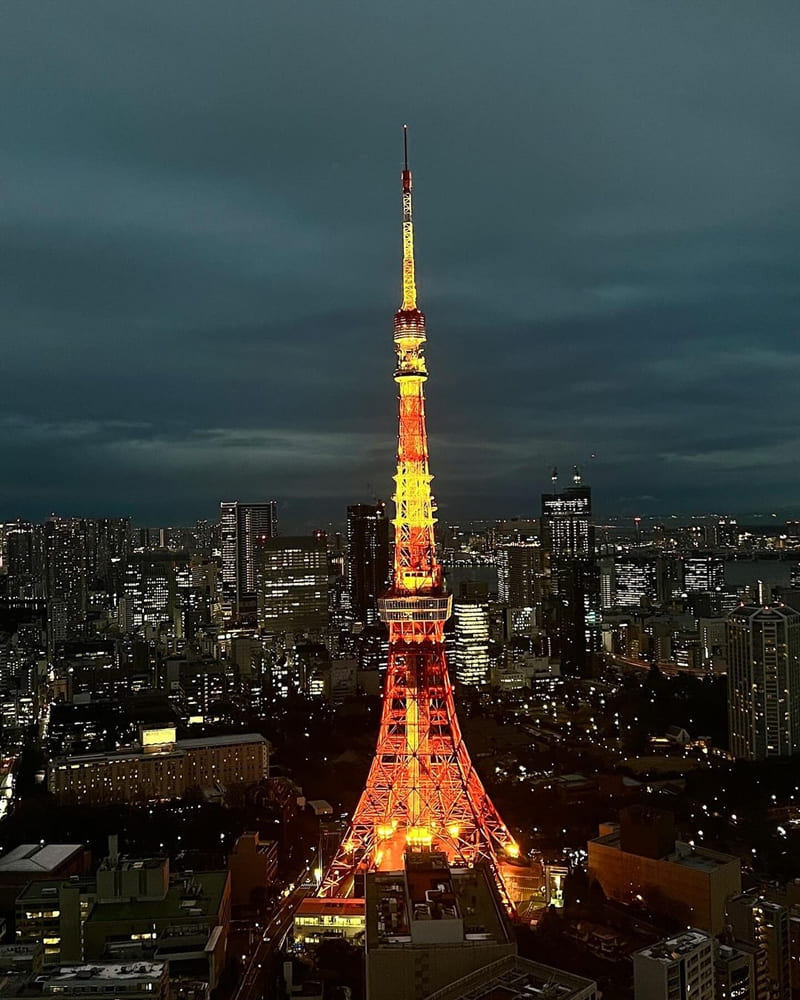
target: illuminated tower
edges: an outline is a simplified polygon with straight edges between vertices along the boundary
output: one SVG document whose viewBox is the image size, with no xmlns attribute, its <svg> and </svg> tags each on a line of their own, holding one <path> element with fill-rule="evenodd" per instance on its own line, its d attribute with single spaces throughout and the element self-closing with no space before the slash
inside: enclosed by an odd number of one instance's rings
<svg viewBox="0 0 800 1000">
<path fill-rule="evenodd" d="M 394 319 L 395 377 L 399 395 L 399 423 L 394 502 L 396 506 L 392 585 L 379 603 L 381 617 L 389 627 L 389 653 L 378 742 L 368 778 L 347 834 L 321 884 L 320 895 L 335 896 L 351 895 L 356 876 L 370 870 L 399 870 L 406 850 L 435 848 L 446 853 L 451 864 L 488 863 L 506 905 L 512 908 L 500 871 L 504 857 L 518 857 L 519 849 L 493 806 L 469 757 L 456 716 L 444 645 L 444 625 L 451 612 L 452 597 L 446 593 L 434 543 L 435 506 L 431 492 L 423 386 L 427 376 L 424 354 L 426 320 L 416 303 L 412 214 L 412 178 L 407 159 L 407 136 L 404 130 L 406 156 L 402 179 L 403 221 L 403 302 Z"/>
</svg>

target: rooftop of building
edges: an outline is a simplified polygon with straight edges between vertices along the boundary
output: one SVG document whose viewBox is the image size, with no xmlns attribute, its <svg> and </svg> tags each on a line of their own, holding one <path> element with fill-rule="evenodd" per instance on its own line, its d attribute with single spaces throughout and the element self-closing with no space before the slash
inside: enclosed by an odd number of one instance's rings
<svg viewBox="0 0 800 1000">
<path fill-rule="evenodd" d="M 365 911 L 365 899 L 356 897 L 307 897 L 301 901 L 296 911 L 296 915 L 307 916 L 363 916 Z"/>
<path fill-rule="evenodd" d="M 443 853 L 422 851 L 406 853 L 404 869 L 391 872 L 379 872 L 368 874 L 366 882 L 366 920 L 367 948 L 409 946 L 416 937 L 421 924 L 451 925 L 446 937 L 449 944 L 491 941 L 497 943 L 507 943 L 510 939 L 510 930 L 489 870 L 481 865 L 470 868 L 451 867 Z"/>
<path fill-rule="evenodd" d="M 93 907 L 87 918 L 87 924 L 132 920 L 185 920 L 189 922 L 196 922 L 203 918 L 215 921 L 220 909 L 230 874 L 226 871 L 206 872 L 198 872 L 190 876 L 184 876 L 171 884 L 164 899 L 134 899 L 100 903 Z"/>
<path fill-rule="evenodd" d="M 41 997 L 58 993 L 77 995 L 104 993 L 114 996 L 115 991 L 137 993 L 143 989 L 155 991 L 166 972 L 166 963 L 146 961 L 136 961 L 124 964 L 104 962 L 74 966 L 66 966 L 33 976 L 5 976 L 0 982 L 0 997 Z"/>
<path fill-rule="evenodd" d="M 73 858 L 78 852 L 82 853 L 84 849 L 83 844 L 40 844 L 22 844 L 0 857 L 0 873 L 15 872 L 44 873 L 53 872 Z"/>
<path fill-rule="evenodd" d="M 36 902 L 44 902 L 58 898 L 59 892 L 62 886 L 76 886 L 81 894 L 90 894 L 96 892 L 96 878 L 89 876 L 73 876 L 68 879 L 45 879 L 31 881 L 21 890 L 17 897 L 17 903 L 27 905 Z"/>
<path fill-rule="evenodd" d="M 726 904 L 728 908 L 745 907 L 752 909 L 762 909 L 772 913 L 776 913 L 785 908 L 782 904 L 766 898 L 758 892 L 750 891 L 730 897 Z"/>
<path fill-rule="evenodd" d="M 166 858 L 143 858 L 145 859 L 134 858 L 127 855 L 120 855 L 116 857 L 107 857 L 103 859 L 100 865 L 100 870 L 111 870 L 126 871 L 147 869 L 152 870 L 163 868 Z"/>
<path fill-rule="evenodd" d="M 690 953 L 702 945 L 714 941 L 709 935 L 697 929 L 690 929 L 650 945 L 636 952 L 637 956 L 669 964 Z"/>
<path fill-rule="evenodd" d="M 165 963 L 144 961 L 123 964 L 117 963 L 98 963 L 74 966 L 64 966 L 37 977 L 37 981 L 47 980 L 52 983 L 60 983 L 72 980 L 100 980 L 108 982 L 123 980 L 159 980 L 165 971 Z"/>
<path fill-rule="evenodd" d="M 129 749 L 99 753 L 72 755 L 53 758 L 53 767 L 96 763 L 110 759 L 118 761 L 157 757 L 162 759 L 166 757 L 181 757 L 191 750 L 230 746 L 253 745 L 269 745 L 269 741 L 259 733 L 240 733 L 188 739 L 178 739 L 173 743 L 168 742 L 162 745 L 171 749 L 165 751 L 155 750 L 152 746 L 148 749 Z"/>
<path fill-rule="evenodd" d="M 730 615 L 730 620 L 741 619 L 750 619 L 757 618 L 762 620 L 781 619 L 796 616 L 800 613 L 792 607 L 780 601 L 774 601 L 767 604 L 744 604 L 734 609 Z"/>
<path fill-rule="evenodd" d="M 596 984 L 592 981 L 565 971 L 548 966 L 514 955 L 510 955 L 486 966 L 428 995 L 427 1000 L 586 1000 L 595 996 Z"/>
<path fill-rule="evenodd" d="M 680 841 L 675 841 L 674 850 L 657 860 L 661 862 L 667 862 L 700 871 L 713 872 L 732 864 L 740 865 L 738 858 L 700 846 L 693 845 Z M 611 827 L 610 831 L 590 840 L 589 845 L 600 845 L 621 851 L 620 834 L 619 826 L 615 824 L 604 824 L 604 829 Z"/>
</svg>

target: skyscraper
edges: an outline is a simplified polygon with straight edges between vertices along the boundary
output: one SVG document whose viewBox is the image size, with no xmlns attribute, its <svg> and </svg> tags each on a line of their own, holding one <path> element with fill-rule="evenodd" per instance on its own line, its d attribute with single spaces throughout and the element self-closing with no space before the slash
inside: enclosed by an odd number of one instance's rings
<svg viewBox="0 0 800 1000">
<path fill-rule="evenodd" d="M 504 544 L 497 549 L 498 597 L 501 602 L 512 608 L 532 608 L 540 605 L 543 597 L 544 580 L 549 570 L 549 553 L 537 543 L 529 542 Z"/>
<path fill-rule="evenodd" d="M 45 596 L 43 533 L 41 525 L 19 521 L 4 525 L 5 536 L 8 598 L 22 600 L 33 600 Z"/>
<path fill-rule="evenodd" d="M 712 593 L 724 586 L 724 561 L 721 557 L 710 552 L 695 551 L 684 557 L 684 588 L 687 593 Z"/>
<path fill-rule="evenodd" d="M 367 624 L 373 624 L 379 620 L 378 599 L 387 587 L 390 569 L 389 540 L 389 521 L 386 515 L 386 504 L 379 500 L 374 505 L 356 504 L 347 507 L 347 543 L 346 582 L 352 611 L 357 618 Z"/>
<path fill-rule="evenodd" d="M 220 502 L 220 513 L 222 564 L 222 580 L 223 614 L 229 620 L 248 619 L 254 622 L 256 609 L 256 549 L 260 540 L 274 538 L 277 534 L 277 503 L 273 500 L 260 503 L 243 503 L 239 501 Z"/>
<path fill-rule="evenodd" d="M 318 633 L 328 625 L 328 572 L 327 549 L 325 541 L 309 536 L 285 536 L 265 540 L 258 546 L 257 564 L 258 625 L 264 632 L 292 636 Z"/>
<path fill-rule="evenodd" d="M 48 615 L 48 641 L 52 651 L 55 643 L 70 639 L 83 638 L 86 633 L 86 620 L 88 589 L 87 584 L 87 558 L 84 522 L 78 518 L 51 517 L 45 522 L 44 529 L 45 578 Z"/>
<path fill-rule="evenodd" d="M 638 608 L 657 598 L 657 574 L 656 559 L 638 556 L 624 555 L 614 557 L 614 585 L 613 606 L 621 608 Z"/>
<path fill-rule="evenodd" d="M 575 466 L 571 486 L 560 492 L 557 488 L 557 470 L 553 470 L 553 492 L 542 494 L 541 530 L 544 550 L 550 554 L 551 578 L 551 593 L 545 617 L 545 629 L 561 657 L 562 668 L 571 673 L 584 674 L 591 670 L 601 643 L 600 574 L 595 555 L 595 534 L 592 522 L 591 489 L 583 484 L 579 470 Z"/>
<path fill-rule="evenodd" d="M 800 614 L 784 604 L 745 605 L 732 612 L 728 620 L 728 701 L 730 750 L 736 757 L 754 760 L 797 753 L 800 748 Z"/>
<path fill-rule="evenodd" d="M 542 509 L 541 524 L 543 548 L 550 553 L 554 564 L 560 564 L 573 559 L 593 559 L 595 552 L 595 533 L 592 518 L 591 488 L 583 484 L 579 469 L 575 467 L 572 479 L 572 485 L 561 491 L 557 489 L 557 469 L 552 472 L 553 492 L 542 494 Z"/>
<path fill-rule="evenodd" d="M 489 648 L 490 626 L 488 595 L 488 588 L 462 585 L 461 591 L 453 606 L 455 630 L 455 675 L 458 682 L 465 685 L 480 686 L 488 682 L 489 670 Z"/>
</svg>

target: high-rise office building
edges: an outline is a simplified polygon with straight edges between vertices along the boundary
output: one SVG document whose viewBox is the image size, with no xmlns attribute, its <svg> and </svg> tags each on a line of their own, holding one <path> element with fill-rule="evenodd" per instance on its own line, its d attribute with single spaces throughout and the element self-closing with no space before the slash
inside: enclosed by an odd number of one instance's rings
<svg viewBox="0 0 800 1000">
<path fill-rule="evenodd" d="M 9 598 L 17 600 L 33 600 L 45 597 L 43 530 L 41 525 L 20 521 L 4 524 L 7 576 L 7 593 Z"/>
<path fill-rule="evenodd" d="M 591 488 L 583 484 L 580 473 L 576 466 L 572 478 L 573 484 L 560 492 L 557 488 L 557 471 L 553 471 L 553 492 L 542 494 L 542 506 L 541 527 L 543 548 L 550 553 L 554 564 L 574 559 L 593 559 L 595 552 L 594 527 L 592 521 Z"/>
<path fill-rule="evenodd" d="M 239 501 L 220 502 L 220 526 L 222 561 L 222 595 L 223 613 L 227 619 L 255 618 L 256 604 L 256 557 L 258 544 L 263 540 L 274 538 L 277 534 L 277 503 L 273 500 L 261 503 L 243 503 Z"/>
<path fill-rule="evenodd" d="M 633 956 L 634 972 L 635 1000 L 715 1000 L 714 937 L 700 930 L 690 929 L 636 951 Z"/>
<path fill-rule="evenodd" d="M 616 556 L 614 560 L 614 606 L 622 608 L 638 608 L 651 601 L 655 601 L 657 594 L 657 573 L 656 560 L 632 556 Z"/>
<path fill-rule="evenodd" d="M 561 659 L 562 667 L 569 673 L 584 674 L 591 670 L 601 645 L 600 572 L 596 558 L 590 487 L 583 485 L 577 466 L 573 475 L 573 485 L 562 491 L 557 491 L 557 472 L 553 472 L 553 491 L 542 495 L 542 511 L 541 522 L 543 547 L 550 557 L 551 577 L 551 593 L 545 615 L 545 629 Z"/>
<path fill-rule="evenodd" d="M 496 557 L 498 578 L 498 600 L 512 608 L 531 608 L 541 605 L 549 567 L 549 553 L 537 543 L 529 542 L 505 544 L 498 548 Z"/>
<path fill-rule="evenodd" d="M 456 680 L 462 684 L 477 686 L 483 685 L 488 681 L 489 671 L 489 653 L 490 621 L 488 599 L 488 588 L 466 585 L 461 588 L 460 596 L 454 603 L 453 609 L 455 629 L 455 639 L 454 656 Z"/>
<path fill-rule="evenodd" d="M 357 618 L 366 624 L 379 622 L 378 599 L 387 588 L 390 568 L 389 523 L 384 502 L 379 500 L 374 505 L 364 504 L 349 505 L 347 509 L 347 540 L 346 583 L 352 611 Z"/>
<path fill-rule="evenodd" d="M 193 587 L 188 553 L 164 549 L 138 550 L 130 556 L 124 583 L 123 625 L 127 631 L 136 631 L 165 629 L 178 638 L 184 638 L 186 615 L 190 609 L 190 593 Z"/>
<path fill-rule="evenodd" d="M 732 612 L 728 620 L 728 706 L 730 751 L 737 757 L 754 760 L 793 754 L 800 750 L 800 614 L 786 605 L 774 603 L 767 605 L 745 605 Z"/>
<path fill-rule="evenodd" d="M 48 640 L 51 650 L 57 642 L 85 637 L 88 590 L 87 583 L 87 552 L 84 522 L 78 518 L 65 518 L 51 517 L 44 524 L 45 581 L 48 616 Z"/>
<path fill-rule="evenodd" d="M 760 1000 L 791 1000 L 789 910 L 785 907 L 769 901 L 755 894 L 747 893 L 730 898 L 727 905 L 727 922 L 737 943 L 754 949 L 754 996 Z"/>
<path fill-rule="evenodd" d="M 327 548 L 325 543 L 310 536 L 266 538 L 258 547 L 257 562 L 258 625 L 266 634 L 307 635 L 320 632 L 328 625 L 328 571 Z"/>
<path fill-rule="evenodd" d="M 694 551 L 684 557 L 683 563 L 684 569 L 684 588 L 687 594 L 698 593 L 713 593 L 724 587 L 724 560 L 719 556 L 707 551 Z"/>
</svg>

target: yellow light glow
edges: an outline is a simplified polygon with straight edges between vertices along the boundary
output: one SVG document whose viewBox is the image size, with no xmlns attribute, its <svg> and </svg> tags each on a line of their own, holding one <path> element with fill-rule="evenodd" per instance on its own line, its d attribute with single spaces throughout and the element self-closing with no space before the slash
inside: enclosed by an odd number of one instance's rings
<svg viewBox="0 0 800 1000">
<path fill-rule="evenodd" d="M 379 840 L 389 839 L 395 830 L 391 824 L 379 824 L 376 829 L 376 834 Z"/>
<path fill-rule="evenodd" d="M 412 310 L 416 308 L 416 295 L 414 257 L 412 209 L 411 190 L 403 192 L 403 299 L 402 310 Z"/>
<path fill-rule="evenodd" d="M 449 835 L 453 838 L 459 837 L 460 833 L 460 825 L 455 823 L 448 826 L 448 831 Z"/>
<path fill-rule="evenodd" d="M 520 848 L 516 843 L 512 841 L 505 848 L 506 853 L 513 858 L 518 858 L 520 855 Z"/>
<path fill-rule="evenodd" d="M 429 828 L 425 826 L 414 826 L 407 829 L 406 842 L 412 846 L 429 846 L 432 844 L 433 836 Z"/>
<path fill-rule="evenodd" d="M 167 745 L 174 744 L 176 739 L 176 727 L 163 727 L 159 728 L 142 729 L 141 736 L 142 746 L 144 750 L 151 747 L 159 747 Z"/>
</svg>

